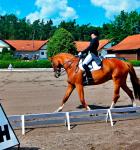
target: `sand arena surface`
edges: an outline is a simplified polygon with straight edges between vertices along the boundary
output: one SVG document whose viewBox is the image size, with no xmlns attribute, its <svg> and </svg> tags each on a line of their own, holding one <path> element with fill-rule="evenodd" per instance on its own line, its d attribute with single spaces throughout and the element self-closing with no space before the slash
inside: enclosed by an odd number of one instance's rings
<svg viewBox="0 0 140 150">
<path fill-rule="evenodd" d="M 79 125 L 76 126 L 69 132 L 65 126 L 48 127 L 44 128 L 39 128 L 31 130 L 24 136 L 21 135 L 21 130 L 16 130 L 16 133 L 20 141 L 22 150 L 74 150 L 133 150 L 131 149 L 140 150 L 140 118 L 135 120 L 118 121 L 113 128 L 112 126 L 111 128 L 110 123 L 101 122 L 103 123 L 91 123 Z M 53 72 L 0 72 L 0 100 L 8 116 L 9 115 L 27 114 L 34 113 L 43 113 L 52 112 L 56 110 L 60 104 L 67 86 L 67 77 L 68 76 L 64 75 L 57 79 L 53 76 Z M 85 87 L 85 94 L 86 100 L 92 109 L 103 108 L 107 108 L 111 105 L 111 101 L 113 94 L 113 85 L 112 80 L 103 84 L 94 86 Z M 65 106 L 63 110 L 64 111 L 82 110 L 81 104 L 78 97 L 76 89 L 72 94 Z M 121 90 L 121 96 L 116 106 L 130 106 L 131 102 L 126 94 Z M 133 88 L 131 84 L 128 76 L 128 84 L 130 88 Z M 140 70 L 136 69 L 138 77 L 140 77 Z M 137 104 L 140 105 L 140 101 L 136 101 Z"/>
</svg>

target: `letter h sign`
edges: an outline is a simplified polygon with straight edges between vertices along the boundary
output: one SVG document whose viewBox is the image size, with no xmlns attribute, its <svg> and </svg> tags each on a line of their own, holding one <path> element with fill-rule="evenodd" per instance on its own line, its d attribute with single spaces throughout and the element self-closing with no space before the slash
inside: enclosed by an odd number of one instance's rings
<svg viewBox="0 0 140 150">
<path fill-rule="evenodd" d="M 3 131 L 1 125 L 0 128 L 0 143 L 4 142 L 4 135 L 6 138 L 6 140 L 10 140 L 10 136 L 8 128 L 8 125 L 6 124 L 2 127 L 4 127 Z"/>
<path fill-rule="evenodd" d="M 14 132 L 14 131 L 10 123 L 10 121 L 9 121 L 7 116 L 1 104 L 0 105 L 0 150 L 2 150 L 13 147 L 18 146 L 19 149 L 20 145 L 20 144 L 18 139 L 15 133 Z"/>
</svg>

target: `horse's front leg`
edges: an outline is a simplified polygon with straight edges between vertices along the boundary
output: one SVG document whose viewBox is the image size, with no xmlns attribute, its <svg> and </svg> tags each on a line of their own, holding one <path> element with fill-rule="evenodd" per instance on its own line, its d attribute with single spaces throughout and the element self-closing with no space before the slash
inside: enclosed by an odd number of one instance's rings
<svg viewBox="0 0 140 150">
<path fill-rule="evenodd" d="M 76 88 L 81 102 L 84 107 L 87 109 L 85 110 L 91 110 L 87 103 L 86 102 L 84 98 L 84 92 L 83 85 L 80 84 L 76 84 Z"/>
<path fill-rule="evenodd" d="M 70 96 L 75 87 L 75 86 L 69 83 L 68 82 L 68 86 L 66 92 L 62 101 L 61 106 L 54 112 L 61 112 L 64 106 L 64 105 Z"/>
</svg>

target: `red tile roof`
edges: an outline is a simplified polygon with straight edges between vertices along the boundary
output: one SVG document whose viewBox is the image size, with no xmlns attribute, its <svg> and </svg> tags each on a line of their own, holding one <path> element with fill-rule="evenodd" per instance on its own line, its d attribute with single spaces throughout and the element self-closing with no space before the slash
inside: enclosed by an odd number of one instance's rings
<svg viewBox="0 0 140 150">
<path fill-rule="evenodd" d="M 134 35 L 126 37 L 126 38 L 116 45 L 111 47 L 112 48 L 107 49 L 110 50 L 114 50 L 112 51 L 121 50 L 135 50 L 140 49 L 140 34 L 136 34 L 138 35 Z"/>
<path fill-rule="evenodd" d="M 16 49 L 16 51 L 37 51 L 38 50 L 47 43 L 47 40 L 42 40 L 44 41 L 38 40 L 4 40 L 4 41 Z"/>
<path fill-rule="evenodd" d="M 10 45 L 16 49 L 16 51 L 36 51 L 38 50 L 48 42 L 48 40 L 40 41 L 42 40 L 4 40 L 6 43 Z M 76 44 L 77 51 L 82 51 L 88 47 L 90 42 L 88 41 L 75 41 L 75 46 Z M 98 50 L 100 50 L 111 41 L 107 39 L 103 40 L 101 40 L 99 41 L 99 45 Z"/>
<path fill-rule="evenodd" d="M 88 47 L 90 42 L 88 41 L 75 41 L 75 47 L 76 47 L 78 52 L 82 51 Z"/>
<path fill-rule="evenodd" d="M 78 52 L 82 51 L 88 47 L 90 43 L 89 41 L 75 41 L 75 44 Z M 100 40 L 99 43 L 98 51 L 99 50 L 100 50 L 112 40 L 104 39 L 104 40 Z"/>
</svg>

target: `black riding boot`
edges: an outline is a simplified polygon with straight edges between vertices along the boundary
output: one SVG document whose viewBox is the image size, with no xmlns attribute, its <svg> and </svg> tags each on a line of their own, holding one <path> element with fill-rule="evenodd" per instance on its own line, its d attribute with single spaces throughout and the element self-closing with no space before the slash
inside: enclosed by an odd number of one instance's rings
<svg viewBox="0 0 140 150">
<path fill-rule="evenodd" d="M 85 64 L 84 63 L 83 67 L 85 70 L 86 76 L 84 76 L 84 84 L 87 85 L 92 84 L 93 81 L 91 72 L 90 71 L 87 65 Z"/>
</svg>

